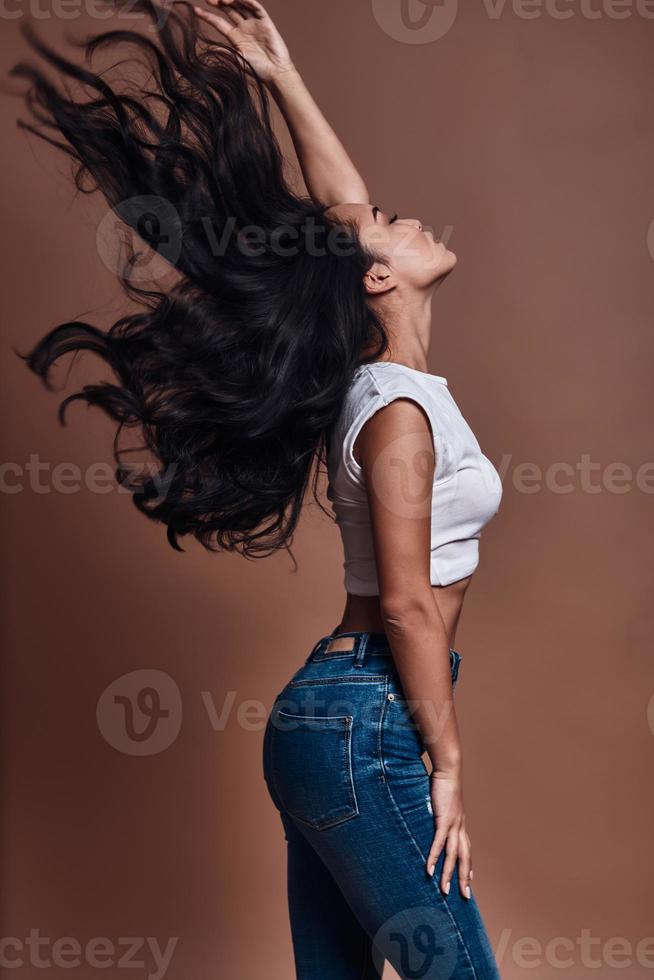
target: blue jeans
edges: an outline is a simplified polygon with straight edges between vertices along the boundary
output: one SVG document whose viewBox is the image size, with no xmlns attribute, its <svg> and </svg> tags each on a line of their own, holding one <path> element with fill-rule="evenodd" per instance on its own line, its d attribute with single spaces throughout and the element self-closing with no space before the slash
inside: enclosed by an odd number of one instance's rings
<svg viewBox="0 0 654 980">
<path fill-rule="evenodd" d="M 473 891 L 471 900 L 460 896 L 456 867 L 447 897 L 438 887 L 446 850 L 441 851 L 433 878 L 426 872 L 426 860 L 435 831 L 428 771 L 422 759 L 424 745 L 404 695 L 388 641 L 383 633 L 354 632 L 338 634 L 355 638 L 352 651 L 325 651 L 334 634 L 321 638 L 300 668 L 277 695 L 268 718 L 263 743 L 263 770 L 269 793 L 280 814 L 287 844 L 287 892 L 297 980 L 378 980 L 387 959 L 401 977 L 428 980 L 496 980 L 500 977 Z M 455 687 L 461 656 L 450 650 L 452 683 Z"/>
</svg>

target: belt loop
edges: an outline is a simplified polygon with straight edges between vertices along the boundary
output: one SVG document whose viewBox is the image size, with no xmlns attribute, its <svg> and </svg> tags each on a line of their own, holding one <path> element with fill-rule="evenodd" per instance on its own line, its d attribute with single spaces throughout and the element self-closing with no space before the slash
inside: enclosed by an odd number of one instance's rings
<svg viewBox="0 0 654 980">
<path fill-rule="evenodd" d="M 358 637 L 358 644 L 353 664 L 354 667 L 359 667 L 363 666 L 365 653 L 370 633 L 364 632 Z"/>
<path fill-rule="evenodd" d="M 324 640 L 324 638 L 320 638 L 322 639 L 318 640 L 309 654 L 305 661 L 305 664 L 309 663 L 313 658 L 315 654 L 320 647 Z"/>
</svg>

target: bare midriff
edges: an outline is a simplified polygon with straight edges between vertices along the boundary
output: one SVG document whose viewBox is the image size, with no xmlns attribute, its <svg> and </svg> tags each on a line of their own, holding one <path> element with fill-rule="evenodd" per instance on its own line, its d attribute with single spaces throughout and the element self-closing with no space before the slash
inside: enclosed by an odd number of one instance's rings
<svg viewBox="0 0 654 980">
<path fill-rule="evenodd" d="M 333 629 L 333 634 L 338 634 L 357 631 L 374 632 L 385 632 L 380 606 L 379 596 L 361 596 L 347 593 L 345 608 L 340 623 Z M 446 628 L 450 648 L 455 649 L 456 631 L 462 610 L 465 594 L 473 576 L 471 575 L 446 586 L 436 586 L 432 588 L 433 594 Z"/>
</svg>

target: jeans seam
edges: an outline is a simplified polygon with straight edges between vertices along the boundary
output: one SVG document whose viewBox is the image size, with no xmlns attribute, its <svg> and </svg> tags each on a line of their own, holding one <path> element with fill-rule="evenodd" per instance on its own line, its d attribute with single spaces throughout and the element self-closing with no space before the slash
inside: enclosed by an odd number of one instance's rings
<svg viewBox="0 0 654 980">
<path fill-rule="evenodd" d="M 455 929 L 458 938 L 466 955 L 472 974 L 473 980 L 477 980 L 478 975 L 476 971 L 468 948 L 458 923 L 449 906 L 446 900 L 440 891 L 439 886 L 435 884 L 436 892 L 441 907 L 445 909 Z M 421 849 L 405 819 L 394 797 L 388 780 L 385 781 L 391 803 L 399 818 L 408 836 L 424 863 L 426 858 Z"/>
<path fill-rule="evenodd" d="M 387 675 L 384 680 L 382 708 L 380 712 L 380 716 L 378 725 L 377 742 L 377 748 L 378 756 L 381 772 L 382 781 L 387 782 L 387 776 L 383 759 L 383 751 L 382 736 L 383 726 L 387 709 L 388 702 L 387 698 L 389 682 L 389 678 Z"/>
</svg>

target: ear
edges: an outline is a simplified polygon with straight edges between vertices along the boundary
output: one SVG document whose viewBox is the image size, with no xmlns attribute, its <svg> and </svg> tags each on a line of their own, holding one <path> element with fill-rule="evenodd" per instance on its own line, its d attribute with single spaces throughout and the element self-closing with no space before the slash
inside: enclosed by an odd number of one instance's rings
<svg viewBox="0 0 654 980">
<path fill-rule="evenodd" d="M 364 274 L 364 285 L 366 292 L 370 295 L 378 295 L 389 291 L 397 285 L 396 278 L 389 267 L 377 262 Z"/>
</svg>

